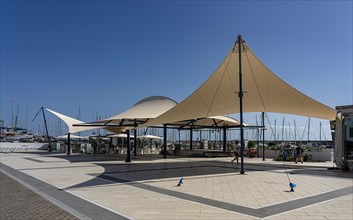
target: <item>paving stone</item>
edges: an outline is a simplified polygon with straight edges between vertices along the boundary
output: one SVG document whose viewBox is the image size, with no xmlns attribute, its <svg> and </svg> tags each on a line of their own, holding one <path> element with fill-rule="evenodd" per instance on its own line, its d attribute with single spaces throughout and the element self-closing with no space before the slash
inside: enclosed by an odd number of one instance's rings
<svg viewBox="0 0 353 220">
<path fill-rule="evenodd" d="M 281 164 L 270 160 L 263 162 L 256 159 L 246 159 L 245 163 L 246 175 L 239 175 L 239 168 L 231 167 L 227 158 L 178 158 L 162 159 L 157 156 L 152 159 L 140 157 L 128 164 L 124 162 L 126 158 L 106 155 L 96 155 L 89 157 L 85 155 L 75 156 L 38 155 L 32 154 L 8 154 L 0 160 L 12 168 L 36 178 L 59 188 L 73 196 L 79 197 L 110 210 L 120 213 L 135 219 L 258 219 L 262 218 L 271 219 L 314 219 L 352 219 L 352 192 L 349 187 L 353 187 L 351 173 L 327 172 L 322 167 L 326 163 L 307 163 L 302 166 L 288 165 L 289 176 L 291 181 L 296 183 L 297 187 L 294 193 L 288 192 L 289 188 L 287 176 Z M 176 188 L 176 183 L 184 173 L 184 185 Z"/>
<path fill-rule="evenodd" d="M 0 172 L 0 219 L 19 219 L 57 219 L 74 220 L 78 218 L 69 213 L 53 204 L 41 196 L 35 193 L 14 180 L 2 172 Z"/>
</svg>

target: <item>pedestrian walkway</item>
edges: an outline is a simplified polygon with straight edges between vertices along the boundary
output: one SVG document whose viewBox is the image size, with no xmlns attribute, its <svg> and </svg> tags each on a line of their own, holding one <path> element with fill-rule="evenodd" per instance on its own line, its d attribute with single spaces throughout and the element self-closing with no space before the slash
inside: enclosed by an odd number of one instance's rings
<svg viewBox="0 0 353 220">
<path fill-rule="evenodd" d="M 27 188 L 14 180 L 8 176 L 1 172 L 0 173 L 0 215 L 0 219 L 58 219 L 73 220 L 80 219 L 60 208 L 47 200 L 38 194 Z"/>
<path fill-rule="evenodd" d="M 117 219 L 112 217 L 93 216 L 84 212 L 85 208 L 81 206 L 76 206 L 69 202 L 75 198 L 79 199 L 74 204 L 80 204 L 85 201 L 121 218 L 140 219 L 290 219 L 352 219 L 353 174 L 327 169 L 332 167 L 332 163 L 306 163 L 302 164 L 282 163 L 268 159 L 264 160 L 257 158 L 246 158 L 244 166 L 245 175 L 238 174 L 241 166 L 230 162 L 231 158 L 192 158 L 172 157 L 164 159 L 159 155 L 146 155 L 133 157 L 133 163 L 125 163 L 125 156 L 99 155 L 68 155 L 53 153 L 47 153 L 37 154 L 29 153 L 11 153 L 1 154 L 1 170 L 5 172 L 13 172 L 15 176 L 24 175 L 53 188 L 53 193 L 48 194 L 82 215 L 77 218 L 89 217 L 93 219 Z M 290 192 L 289 179 L 297 185 L 294 192 Z M 185 184 L 177 188 L 177 184 L 182 176 Z M 55 195 L 57 191 L 67 193 L 60 196 Z M 42 190 L 47 187 L 36 187 Z M 69 196 L 73 197 L 65 200 Z"/>
</svg>

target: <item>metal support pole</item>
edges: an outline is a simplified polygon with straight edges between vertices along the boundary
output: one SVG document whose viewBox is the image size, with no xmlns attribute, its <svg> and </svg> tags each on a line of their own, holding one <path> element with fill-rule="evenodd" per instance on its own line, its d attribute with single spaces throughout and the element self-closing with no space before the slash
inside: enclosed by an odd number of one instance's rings
<svg viewBox="0 0 353 220">
<path fill-rule="evenodd" d="M 226 131 L 227 127 L 225 125 L 223 128 L 223 152 L 227 151 L 226 150 L 226 146 L 227 140 Z"/>
<path fill-rule="evenodd" d="M 192 150 L 192 149 L 193 145 L 192 147 L 193 141 L 193 131 L 191 127 L 190 130 L 190 150 Z"/>
<path fill-rule="evenodd" d="M 136 126 L 137 128 L 137 122 L 135 118 L 134 123 L 134 156 L 138 155 L 137 154 L 137 131 Z"/>
<path fill-rule="evenodd" d="M 125 161 L 126 162 L 131 162 L 131 149 L 130 134 L 130 130 L 125 131 L 127 132 L 127 157 Z"/>
<path fill-rule="evenodd" d="M 262 112 L 262 137 L 263 153 L 263 159 L 261 160 L 265 161 L 265 119 L 264 121 L 265 114 L 266 113 Z"/>
<path fill-rule="evenodd" d="M 167 153 L 167 126 L 168 125 L 164 124 L 164 128 L 163 130 L 164 134 L 164 138 L 163 142 L 164 140 L 163 149 L 164 149 L 163 152 L 163 158 L 166 158 L 167 156 L 166 157 Z"/>
<path fill-rule="evenodd" d="M 71 148 L 70 137 L 70 133 L 68 133 L 67 136 L 67 143 L 68 141 L 67 150 L 67 155 L 70 155 L 71 153 Z"/>
<path fill-rule="evenodd" d="M 243 97 L 242 78 L 242 71 L 241 52 L 241 46 L 243 42 L 241 35 L 238 35 L 237 43 L 238 43 L 239 62 L 239 93 L 238 93 L 240 108 L 240 136 L 241 152 L 240 157 L 241 155 L 241 169 L 240 174 L 244 174 L 245 173 L 244 168 L 244 137 L 243 118 Z"/>
<path fill-rule="evenodd" d="M 137 130 L 135 126 L 134 133 L 134 156 L 138 155 L 137 154 Z"/>
<path fill-rule="evenodd" d="M 44 107 L 40 108 L 42 109 L 42 112 L 44 120 L 45 127 L 46 131 L 46 135 L 48 140 L 48 152 L 49 152 L 53 151 L 51 149 L 50 139 L 49 135 L 48 130 L 46 119 L 44 111 Z"/>
<path fill-rule="evenodd" d="M 179 141 L 179 145 L 181 148 L 181 143 L 180 134 L 180 130 L 178 130 L 178 135 Z"/>
<path fill-rule="evenodd" d="M 200 135 L 200 147 L 202 147 L 202 129 L 199 130 L 200 134 L 199 137 Z"/>
</svg>

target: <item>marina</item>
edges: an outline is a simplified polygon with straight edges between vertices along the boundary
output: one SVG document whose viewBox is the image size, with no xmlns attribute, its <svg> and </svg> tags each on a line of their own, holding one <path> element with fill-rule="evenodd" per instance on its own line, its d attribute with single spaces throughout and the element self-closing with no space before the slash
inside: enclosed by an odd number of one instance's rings
<svg viewBox="0 0 353 220">
<path fill-rule="evenodd" d="M 0 220 L 75 219 L 90 220 L 135 219 L 187 220 L 234 219 L 264 220 L 319 219 L 353 219 L 353 161 L 352 32 L 352 1 L 156 1 L 150 0 L 106 1 L 10 1 L 0 1 L 0 75 Z"/>
</svg>

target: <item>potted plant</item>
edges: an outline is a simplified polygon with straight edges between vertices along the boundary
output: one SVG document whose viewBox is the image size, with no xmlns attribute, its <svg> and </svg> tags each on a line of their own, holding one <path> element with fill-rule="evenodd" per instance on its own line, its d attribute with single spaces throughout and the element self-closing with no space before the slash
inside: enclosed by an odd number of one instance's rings
<svg viewBox="0 0 353 220">
<path fill-rule="evenodd" d="M 343 171 L 350 171 L 350 167 L 353 165 L 353 161 L 345 159 L 342 160 L 337 162 L 337 166 Z"/>
<path fill-rule="evenodd" d="M 252 140 L 249 140 L 248 142 L 248 146 L 249 150 L 247 151 L 247 155 L 250 157 L 256 157 L 257 153 L 256 146 L 256 142 Z"/>
<path fill-rule="evenodd" d="M 247 152 L 247 156 L 248 154 L 249 158 L 256 157 L 257 153 L 257 150 L 255 149 L 249 149 Z"/>
</svg>

